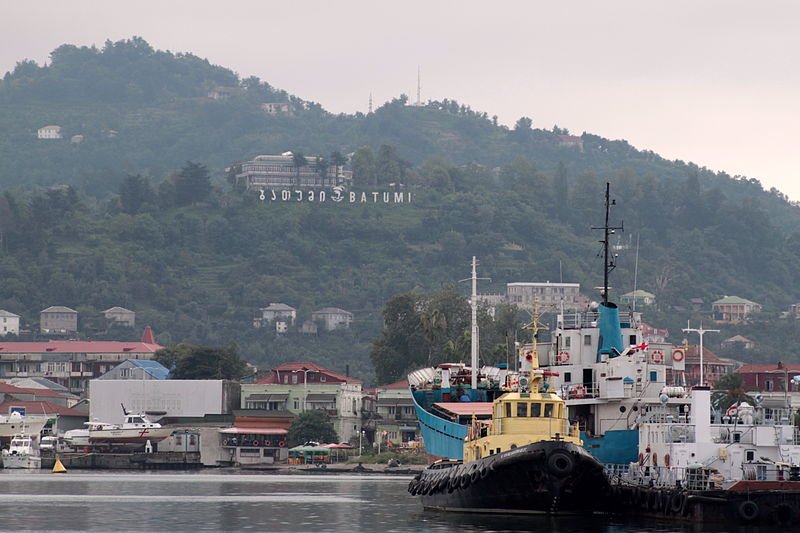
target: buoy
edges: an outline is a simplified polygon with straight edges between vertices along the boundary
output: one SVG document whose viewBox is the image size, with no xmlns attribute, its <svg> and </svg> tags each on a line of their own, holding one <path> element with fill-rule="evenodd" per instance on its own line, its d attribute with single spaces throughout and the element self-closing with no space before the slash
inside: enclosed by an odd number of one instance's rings
<svg viewBox="0 0 800 533">
<path fill-rule="evenodd" d="M 52 471 L 52 473 L 67 473 L 67 469 L 64 466 L 60 460 L 61 459 L 57 456 L 56 456 L 54 465 Z"/>
</svg>

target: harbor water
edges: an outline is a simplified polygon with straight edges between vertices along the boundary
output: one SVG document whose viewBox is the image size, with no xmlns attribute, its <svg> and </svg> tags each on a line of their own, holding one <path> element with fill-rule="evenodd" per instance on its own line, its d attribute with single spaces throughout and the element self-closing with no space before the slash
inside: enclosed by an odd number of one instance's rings
<svg viewBox="0 0 800 533">
<path fill-rule="evenodd" d="M 171 473 L 153 472 L 121 473 L 112 471 L 80 472 L 74 470 L 57 476 L 46 471 L 28 472 L 0 471 L 0 531 L 238 531 L 303 532 L 507 532 L 524 531 L 581 533 L 683 532 L 764 531 L 751 528 L 724 528 L 707 525 L 666 522 L 629 522 L 602 516 L 582 517 L 503 516 L 442 513 L 423 511 L 417 499 L 405 491 L 411 477 L 382 475 L 281 475 L 232 471 Z"/>
</svg>

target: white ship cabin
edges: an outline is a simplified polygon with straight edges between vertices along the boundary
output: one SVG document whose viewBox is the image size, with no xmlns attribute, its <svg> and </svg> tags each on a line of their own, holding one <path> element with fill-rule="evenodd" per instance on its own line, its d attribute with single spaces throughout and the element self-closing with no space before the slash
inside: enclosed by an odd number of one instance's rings
<svg viewBox="0 0 800 533">
<path fill-rule="evenodd" d="M 765 408 L 758 403 L 754 406 L 743 403 L 722 413 L 711 412 L 711 391 L 707 388 L 695 387 L 691 399 L 662 399 L 662 409 L 652 409 L 643 419 L 639 427 L 639 461 L 630 466 L 630 476 L 643 483 L 674 486 L 676 481 L 686 482 L 697 469 L 714 474 L 720 482 L 727 483 L 745 479 L 779 481 L 797 477 L 800 469 L 800 434 L 792 422 L 790 408 Z M 706 475 L 703 479 L 713 479 Z"/>
</svg>

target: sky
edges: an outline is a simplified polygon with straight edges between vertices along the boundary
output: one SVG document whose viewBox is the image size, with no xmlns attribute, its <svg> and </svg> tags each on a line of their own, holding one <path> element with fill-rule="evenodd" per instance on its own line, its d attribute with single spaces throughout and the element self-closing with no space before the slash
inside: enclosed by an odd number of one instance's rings
<svg viewBox="0 0 800 533">
<path fill-rule="evenodd" d="M 12 69 L 18 60 L 31 59 L 42 65 L 59 44 L 92 45 L 139 36 L 158 49 L 191 53 L 236 71 L 241 77 L 254 76 L 336 113 L 367 112 L 371 93 L 375 107 L 404 93 L 416 101 L 419 68 L 422 100 L 454 99 L 511 126 L 523 115 L 532 118 L 536 128 L 567 127 L 574 135 L 589 132 L 613 139 L 625 139 L 635 147 L 719 171 L 759 179 L 767 190 L 773 187 L 800 202 L 800 183 L 797 160 L 800 120 L 800 2 L 787 0 L 760 2 L 733 0 L 617 0 L 505 1 L 501 2 L 410 0 L 400 2 L 345 0 L 244 1 L 172 0 L 102 1 L 80 0 L 38 0 L 34 2 L 5 2 L 0 9 L 0 74 Z"/>
</svg>

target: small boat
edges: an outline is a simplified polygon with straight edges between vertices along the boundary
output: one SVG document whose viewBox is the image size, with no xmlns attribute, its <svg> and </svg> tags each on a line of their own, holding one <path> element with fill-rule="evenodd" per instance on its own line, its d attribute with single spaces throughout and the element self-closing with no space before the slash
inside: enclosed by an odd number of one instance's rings
<svg viewBox="0 0 800 533">
<path fill-rule="evenodd" d="M 480 420 L 474 416 L 463 444 L 463 460 L 444 460 L 436 462 L 414 478 L 407 488 L 412 495 L 419 495 L 424 509 L 463 512 L 565 514 L 593 512 L 597 510 L 609 488 L 602 464 L 582 447 L 578 426 L 569 424 L 565 402 L 544 380 L 550 373 L 539 369 L 536 342 L 539 327 L 538 316 L 535 312 L 530 327 L 533 331 L 533 343 L 520 349 L 521 371 L 516 389 L 508 391 L 492 402 L 489 420 Z"/>
<path fill-rule="evenodd" d="M 46 416 L 23 415 L 16 410 L 7 415 L 0 415 L 0 438 L 9 438 L 22 433 L 33 435 L 38 435 L 42 430 L 50 417 Z"/>
<path fill-rule="evenodd" d="M 8 469 L 37 469 L 41 468 L 41 458 L 32 436 L 25 434 L 20 434 L 12 437 L 9 449 L 2 452 L 3 466 Z"/>
<path fill-rule="evenodd" d="M 154 444 L 170 436 L 173 431 L 173 428 L 164 428 L 159 424 L 150 420 L 145 414 L 138 414 L 130 413 L 123 407 L 123 411 L 125 415 L 125 420 L 122 424 L 104 423 L 95 421 L 87 423 L 88 429 L 88 444 L 93 447 L 104 447 L 113 449 L 120 448 L 139 448 L 145 446 L 148 442 Z M 73 442 L 77 436 L 80 440 L 83 434 L 73 436 Z"/>
</svg>

